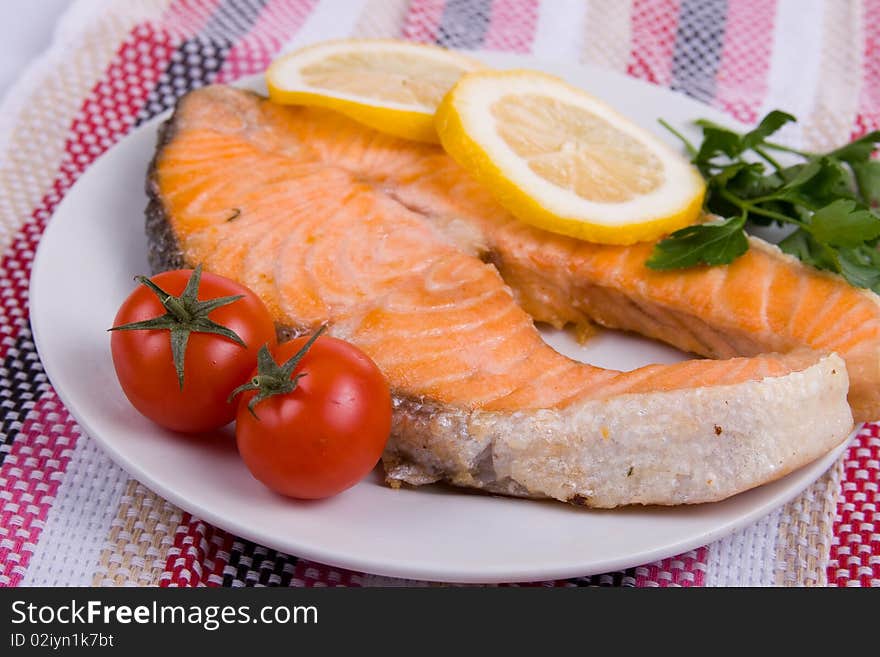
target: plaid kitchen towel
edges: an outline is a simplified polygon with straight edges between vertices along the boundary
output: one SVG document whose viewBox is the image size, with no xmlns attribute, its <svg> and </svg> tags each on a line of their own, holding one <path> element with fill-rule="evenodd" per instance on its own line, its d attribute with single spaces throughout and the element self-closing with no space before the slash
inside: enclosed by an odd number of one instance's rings
<svg viewBox="0 0 880 657">
<path fill-rule="evenodd" d="M 797 114 L 801 122 L 786 127 L 782 137 L 794 144 L 827 148 L 880 125 L 880 0 L 470 0 L 77 0 L 57 26 L 52 47 L 23 74 L 0 108 L 0 459 L 0 585 L 320 586 L 417 584 L 328 567 L 256 545 L 206 523 L 157 496 L 119 468 L 76 426 L 44 374 L 29 331 L 27 285 L 35 249 L 57 203 L 92 162 L 133 128 L 165 110 L 189 89 L 262 71 L 276 54 L 314 41 L 348 36 L 401 38 L 455 48 L 532 53 L 537 57 L 598 65 L 685 93 L 749 123 L 776 106 Z M 838 464 L 794 501 L 724 540 L 675 557 L 617 573 L 544 583 L 551 586 L 880 585 L 880 534 L 877 510 L 880 450 L 880 424 L 866 425 Z"/>
</svg>

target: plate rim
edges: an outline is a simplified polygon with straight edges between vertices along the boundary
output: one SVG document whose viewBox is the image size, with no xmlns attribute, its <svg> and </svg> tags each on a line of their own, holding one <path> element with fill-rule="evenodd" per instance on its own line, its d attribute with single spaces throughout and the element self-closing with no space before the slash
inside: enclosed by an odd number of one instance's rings
<svg viewBox="0 0 880 657">
<path fill-rule="evenodd" d="M 295 556 L 335 567 L 390 577 L 452 583 L 473 583 L 526 582 L 594 575 L 634 567 L 704 546 L 747 526 L 794 499 L 823 475 L 845 450 L 862 425 L 857 425 L 851 434 L 834 449 L 796 471 L 815 468 L 818 473 L 805 484 L 756 505 L 747 512 L 687 539 L 626 554 L 615 559 L 589 560 L 564 566 L 542 567 L 538 564 L 527 567 L 484 567 L 477 572 L 447 564 L 436 564 L 428 570 L 417 565 L 401 565 L 359 555 L 354 551 L 343 547 L 336 551 L 315 548 L 306 543 L 299 543 L 296 536 L 289 537 L 281 549 Z M 194 503 L 150 474 L 149 470 L 130 458 L 111 440 L 107 440 L 77 406 L 64 388 L 55 385 L 57 363 L 44 357 L 46 344 L 41 328 L 33 318 L 40 316 L 41 296 L 35 293 L 46 258 L 46 238 L 57 224 L 50 219 L 37 246 L 28 283 L 29 322 L 35 346 L 45 373 L 62 403 L 87 436 L 96 441 L 112 460 L 134 478 L 168 501 L 209 523 L 248 540 L 271 547 L 280 544 L 276 538 Z M 90 164 L 64 196 L 52 215 L 52 219 L 63 211 L 74 189 L 101 160 L 112 156 L 121 145 L 146 131 L 155 130 L 174 111 L 170 108 L 133 129 Z M 580 64 L 565 65 L 567 69 L 597 74 L 684 98 L 695 103 L 701 103 L 682 94 L 594 66 Z M 550 63 L 530 56 L 492 53 L 486 59 L 539 68 Z M 235 85 L 253 86 L 263 78 L 260 74 L 236 80 Z"/>
</svg>

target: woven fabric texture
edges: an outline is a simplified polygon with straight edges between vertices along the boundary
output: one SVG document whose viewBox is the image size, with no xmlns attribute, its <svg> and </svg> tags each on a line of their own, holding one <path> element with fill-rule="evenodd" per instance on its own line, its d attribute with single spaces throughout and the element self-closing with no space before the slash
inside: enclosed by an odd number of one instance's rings
<svg viewBox="0 0 880 657">
<path fill-rule="evenodd" d="M 795 113 L 801 121 L 785 129 L 781 139 L 795 146 L 826 147 L 880 126 L 880 0 L 541 0 L 127 0 L 78 0 L 59 23 L 51 49 L 30 67 L 4 100 L 0 113 L 0 556 L 0 585 L 310 586 L 427 585 L 323 566 L 252 543 L 191 516 L 127 476 L 76 425 L 44 375 L 29 332 L 27 290 L 32 261 L 43 230 L 64 194 L 93 161 L 134 128 L 172 106 L 187 90 L 260 72 L 279 53 L 319 40 L 352 36 L 401 38 L 461 49 L 532 53 L 536 58 L 593 64 L 679 91 L 750 123 L 775 106 Z M 547 586 L 880 585 L 880 532 L 877 528 L 880 427 L 866 426 L 837 465 L 794 501 L 726 539 L 682 555 L 616 573 L 538 584 Z"/>
</svg>

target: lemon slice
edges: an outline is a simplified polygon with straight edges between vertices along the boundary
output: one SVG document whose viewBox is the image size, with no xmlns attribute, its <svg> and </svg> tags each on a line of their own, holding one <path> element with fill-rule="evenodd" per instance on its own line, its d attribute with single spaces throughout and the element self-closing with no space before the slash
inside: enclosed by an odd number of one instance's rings
<svg viewBox="0 0 880 657">
<path fill-rule="evenodd" d="M 438 103 L 463 73 L 483 68 L 480 63 L 465 56 L 437 47 L 392 40 L 362 40 L 353 39 L 322 42 L 291 53 L 274 60 L 265 74 L 270 98 L 277 103 L 320 106 L 338 111 L 377 130 L 410 139 L 436 143 L 438 139 L 433 124 L 433 117 Z"/>
<path fill-rule="evenodd" d="M 501 204 L 517 218 L 542 228 L 590 241 L 613 244 L 629 244 L 653 239 L 694 222 L 699 216 L 706 187 L 698 171 L 671 148 L 594 97 L 550 75 L 526 70 L 472 72 L 462 77 L 440 104 L 434 121 L 442 144 L 449 154 L 497 196 Z"/>
</svg>

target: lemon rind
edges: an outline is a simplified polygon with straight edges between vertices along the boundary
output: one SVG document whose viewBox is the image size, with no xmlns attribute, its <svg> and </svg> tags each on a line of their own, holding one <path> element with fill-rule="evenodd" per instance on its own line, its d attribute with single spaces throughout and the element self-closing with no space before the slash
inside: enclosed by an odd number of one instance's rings
<svg viewBox="0 0 880 657">
<path fill-rule="evenodd" d="M 427 143 L 440 143 L 434 126 L 432 113 L 409 110 L 402 110 L 367 104 L 338 97 L 304 91 L 281 91 L 271 86 L 269 86 L 269 96 L 272 101 L 281 104 L 320 107 L 336 111 L 376 130 L 400 138 Z"/>
</svg>

